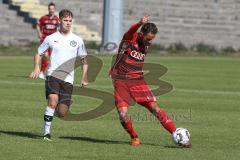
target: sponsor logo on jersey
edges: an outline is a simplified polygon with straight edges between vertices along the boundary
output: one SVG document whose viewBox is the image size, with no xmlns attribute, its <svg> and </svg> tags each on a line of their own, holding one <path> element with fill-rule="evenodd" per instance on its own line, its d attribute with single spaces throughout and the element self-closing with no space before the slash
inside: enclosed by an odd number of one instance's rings
<svg viewBox="0 0 240 160">
<path fill-rule="evenodd" d="M 57 21 L 56 20 L 52 20 L 53 25 L 54 24 L 57 24 Z"/>
<path fill-rule="evenodd" d="M 47 24 L 46 27 L 46 29 L 55 29 L 55 25 L 49 24 Z"/>
<path fill-rule="evenodd" d="M 138 52 L 134 50 L 130 52 L 131 57 L 132 57 L 141 61 L 143 61 L 145 56 L 146 55 L 140 52 Z"/>
<path fill-rule="evenodd" d="M 76 47 L 77 43 L 76 41 L 72 40 L 70 43 L 70 44 L 72 47 Z"/>
</svg>

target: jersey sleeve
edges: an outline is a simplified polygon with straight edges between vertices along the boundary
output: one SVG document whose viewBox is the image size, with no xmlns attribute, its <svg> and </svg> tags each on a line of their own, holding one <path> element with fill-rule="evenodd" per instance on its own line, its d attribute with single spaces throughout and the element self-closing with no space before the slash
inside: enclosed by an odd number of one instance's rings
<svg viewBox="0 0 240 160">
<path fill-rule="evenodd" d="M 48 35 L 41 44 L 38 49 L 38 53 L 39 55 L 43 55 L 48 48 L 50 47 L 49 42 L 50 41 Z"/>
<path fill-rule="evenodd" d="M 56 19 L 58 23 L 57 25 L 59 28 L 60 24 L 60 21 L 58 17 L 56 15 Z"/>
<path fill-rule="evenodd" d="M 56 20 L 57 21 L 56 28 L 59 28 L 60 24 L 60 20 L 59 20 L 58 16 L 54 16 L 54 20 Z"/>
<path fill-rule="evenodd" d="M 141 23 L 139 22 L 131 26 L 129 30 L 124 34 L 123 39 L 124 40 L 131 40 L 136 32 L 137 32 L 138 29 L 141 25 Z"/>
<path fill-rule="evenodd" d="M 87 54 L 86 48 L 83 41 L 81 40 L 79 44 L 78 51 L 78 55 L 80 58 L 84 58 L 88 55 Z"/>
<path fill-rule="evenodd" d="M 43 17 L 39 17 L 41 18 L 37 21 L 37 25 L 39 25 L 40 29 L 43 25 Z"/>
</svg>

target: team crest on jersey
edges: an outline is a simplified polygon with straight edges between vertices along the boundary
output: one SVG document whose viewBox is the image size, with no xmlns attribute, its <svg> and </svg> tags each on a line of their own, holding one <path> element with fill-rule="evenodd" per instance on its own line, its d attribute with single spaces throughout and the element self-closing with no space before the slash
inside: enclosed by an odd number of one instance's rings
<svg viewBox="0 0 240 160">
<path fill-rule="evenodd" d="M 76 47 L 77 43 L 76 41 L 72 40 L 70 43 L 70 44 L 72 47 Z"/>
</svg>

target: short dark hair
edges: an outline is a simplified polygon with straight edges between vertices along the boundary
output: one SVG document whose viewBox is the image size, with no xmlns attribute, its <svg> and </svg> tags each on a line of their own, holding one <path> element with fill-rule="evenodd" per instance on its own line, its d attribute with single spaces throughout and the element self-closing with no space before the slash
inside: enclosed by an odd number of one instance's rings
<svg viewBox="0 0 240 160">
<path fill-rule="evenodd" d="M 68 16 L 73 18 L 73 14 L 70 10 L 66 9 L 64 9 L 60 11 L 59 14 L 59 18 L 61 19 L 65 17 L 69 17 Z"/>
<path fill-rule="evenodd" d="M 51 2 L 48 4 L 48 9 L 50 6 L 54 6 L 55 7 L 56 6 L 55 3 Z"/>
<path fill-rule="evenodd" d="M 141 33 L 146 34 L 150 32 L 154 34 L 157 34 L 158 30 L 158 29 L 154 23 L 145 23 L 141 28 L 140 32 L 143 32 Z"/>
</svg>

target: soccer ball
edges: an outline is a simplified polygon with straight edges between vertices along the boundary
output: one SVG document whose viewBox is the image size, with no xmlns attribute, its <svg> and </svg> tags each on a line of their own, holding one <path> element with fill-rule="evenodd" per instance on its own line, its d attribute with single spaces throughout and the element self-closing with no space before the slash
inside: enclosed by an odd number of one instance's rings
<svg viewBox="0 0 240 160">
<path fill-rule="evenodd" d="M 173 132 L 172 137 L 174 142 L 179 145 L 184 145 L 189 143 L 190 139 L 190 134 L 188 130 L 184 128 L 177 128 L 175 132 Z"/>
</svg>

